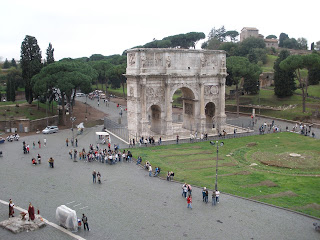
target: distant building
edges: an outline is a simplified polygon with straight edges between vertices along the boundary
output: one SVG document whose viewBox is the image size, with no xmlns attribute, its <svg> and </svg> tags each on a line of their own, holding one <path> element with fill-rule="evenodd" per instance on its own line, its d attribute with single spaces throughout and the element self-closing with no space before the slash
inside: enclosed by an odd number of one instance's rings
<svg viewBox="0 0 320 240">
<path fill-rule="evenodd" d="M 250 37 L 253 37 L 263 39 L 265 43 L 267 48 L 272 48 L 273 46 L 276 50 L 278 47 L 278 40 L 276 39 L 264 39 L 264 36 L 260 34 L 258 29 L 253 27 L 245 27 L 241 30 L 240 37 L 240 42 L 241 42 L 246 39 Z"/>
<path fill-rule="evenodd" d="M 259 30 L 257 28 L 249 27 L 245 27 L 241 30 L 240 37 L 240 42 L 241 42 L 247 38 L 251 37 L 255 37 L 258 38 L 259 36 Z"/>
<path fill-rule="evenodd" d="M 276 39 L 264 39 L 264 41 L 266 45 L 267 48 L 272 48 L 272 47 L 276 49 L 278 49 L 278 40 Z"/>
</svg>

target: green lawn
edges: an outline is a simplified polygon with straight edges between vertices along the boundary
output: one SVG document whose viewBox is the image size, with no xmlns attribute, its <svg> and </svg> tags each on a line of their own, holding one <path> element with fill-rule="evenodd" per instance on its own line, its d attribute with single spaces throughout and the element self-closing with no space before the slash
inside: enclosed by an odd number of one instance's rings
<svg viewBox="0 0 320 240">
<path fill-rule="evenodd" d="M 46 117 L 46 105 L 41 103 L 39 104 L 40 109 L 38 111 L 38 108 L 37 101 L 34 101 L 31 105 L 26 103 L 26 101 L 18 101 L 16 102 L 4 102 L 7 104 L 1 104 L 0 107 L 0 120 L 18 119 L 28 119 L 33 120 Z M 48 116 L 56 115 L 57 103 L 55 102 L 54 101 L 53 112 L 52 114 L 51 111 L 52 107 L 48 105 Z"/>
<path fill-rule="evenodd" d="M 218 186 L 221 191 L 244 197 L 256 199 L 268 203 L 302 212 L 315 216 L 320 217 L 320 141 L 309 137 L 305 137 L 294 133 L 284 133 L 253 136 L 240 138 L 223 140 L 225 143 L 223 147 L 219 147 L 219 155 Z M 162 169 L 160 176 L 165 177 L 167 171 L 175 171 L 175 180 L 189 183 L 195 186 L 202 187 L 206 186 L 210 189 L 214 188 L 215 181 L 216 147 L 209 144 L 209 142 L 202 142 L 200 143 L 163 146 L 144 148 L 140 148 L 132 150 L 135 159 L 140 155 L 144 161 L 149 160 L 154 167 L 158 166 Z M 290 157 L 288 153 L 296 153 L 301 154 L 301 157 Z M 258 165 L 254 166 L 249 166 L 254 163 Z"/>
<path fill-rule="evenodd" d="M 283 107 L 285 110 L 277 111 L 261 109 L 261 114 L 263 115 L 285 119 L 292 120 L 302 121 L 308 118 L 312 115 L 312 111 L 314 111 L 318 108 L 320 104 L 319 100 L 307 98 L 306 103 L 306 113 L 302 113 L 302 97 L 299 95 L 294 95 L 289 97 L 281 98 L 276 97 L 273 90 L 261 89 L 260 92 L 260 105 L 263 107 Z M 259 94 L 254 95 L 246 95 L 240 96 L 240 105 L 259 105 Z M 226 111 L 236 112 L 236 102 L 235 98 L 230 100 L 226 100 Z M 252 108 L 240 108 L 240 112 L 252 113 Z M 318 90 L 314 86 L 311 88 L 315 88 L 314 93 Z M 290 106 L 290 105 L 294 108 L 286 108 Z M 258 108 L 256 107 L 256 113 Z M 230 106 L 229 104 L 234 105 Z"/>
<path fill-rule="evenodd" d="M 278 57 L 273 55 L 267 55 L 267 63 L 265 64 L 261 67 L 263 72 L 274 72 L 273 65 L 274 67 L 274 63 Z"/>
<path fill-rule="evenodd" d="M 320 98 L 320 84 L 316 85 L 314 85 L 308 86 L 308 95 L 311 96 Z M 294 92 L 301 94 L 302 94 L 302 93 L 301 89 L 298 89 Z"/>
</svg>

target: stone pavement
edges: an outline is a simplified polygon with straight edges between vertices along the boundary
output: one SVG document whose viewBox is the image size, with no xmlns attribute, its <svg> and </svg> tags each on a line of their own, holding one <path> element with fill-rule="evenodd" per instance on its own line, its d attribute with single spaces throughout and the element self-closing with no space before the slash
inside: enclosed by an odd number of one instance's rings
<svg viewBox="0 0 320 240">
<path fill-rule="evenodd" d="M 76 234 L 86 239 L 291 239 L 319 239 L 320 235 L 314 230 L 313 223 L 319 221 L 299 214 L 244 199 L 222 194 L 220 203 L 213 207 L 210 202 L 206 204 L 202 202 L 201 189 L 193 187 L 193 197 L 192 210 L 187 208 L 186 200 L 181 196 L 181 183 L 171 182 L 157 178 L 150 178 L 147 172 L 133 163 L 122 162 L 115 165 L 102 164 L 97 162 L 87 163 L 82 161 L 74 162 L 68 157 L 68 151 L 72 148 L 64 146 L 66 137 L 71 137 L 71 130 L 63 130 L 56 134 L 46 135 L 41 134 L 24 137 L 18 142 L 7 143 L 0 145 L 3 156 L 0 160 L 0 199 L 6 201 L 12 199 L 16 206 L 27 208 L 30 201 L 44 218 L 56 224 L 55 213 L 56 208 L 63 204 L 77 211 L 78 218 L 85 212 L 88 218 L 90 233 L 82 229 Z M 14 234 L 4 229 L 0 229 L 0 239 L 74 239 L 59 230 L 49 225 L 37 231 Z M 78 151 L 84 146 L 87 150 L 90 143 L 95 143 L 95 131 L 100 130 L 101 126 L 91 129 L 86 129 L 83 135 L 78 136 L 79 144 Z M 29 154 L 24 155 L 22 149 L 22 140 L 32 145 L 33 141 L 42 140 L 47 137 L 47 147 L 31 149 Z M 100 171 L 102 178 L 102 184 L 92 184 L 92 170 Z M 0 222 L 8 218 L 8 206 L 0 203 Z M 42 164 L 34 167 L 31 163 L 31 158 L 35 157 L 38 152 L 42 157 Z M 55 168 L 49 168 L 47 159 L 52 156 L 55 160 Z"/>
</svg>

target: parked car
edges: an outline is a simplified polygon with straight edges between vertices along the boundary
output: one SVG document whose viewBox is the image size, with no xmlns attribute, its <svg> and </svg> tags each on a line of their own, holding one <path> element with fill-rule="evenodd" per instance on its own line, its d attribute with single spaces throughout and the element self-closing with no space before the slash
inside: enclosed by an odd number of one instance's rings
<svg viewBox="0 0 320 240">
<path fill-rule="evenodd" d="M 87 96 L 83 93 L 76 93 L 76 97 L 84 97 Z"/>
<path fill-rule="evenodd" d="M 102 93 L 101 95 L 100 93 L 100 99 L 105 99 L 106 97 L 106 95 Z"/>
<path fill-rule="evenodd" d="M 3 144 L 5 141 L 5 139 L 1 137 L 0 138 L 0 144 Z"/>
<path fill-rule="evenodd" d="M 55 133 L 59 131 L 57 130 L 59 130 L 57 126 L 47 126 L 42 132 L 42 133 L 47 134 Z"/>
</svg>

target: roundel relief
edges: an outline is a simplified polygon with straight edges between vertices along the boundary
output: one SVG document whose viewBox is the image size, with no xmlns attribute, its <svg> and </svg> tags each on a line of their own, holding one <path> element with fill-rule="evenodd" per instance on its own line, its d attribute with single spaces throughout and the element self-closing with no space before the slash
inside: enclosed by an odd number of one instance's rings
<svg viewBox="0 0 320 240">
<path fill-rule="evenodd" d="M 219 91 L 218 86 L 211 85 L 209 86 L 205 86 L 204 93 L 206 96 L 217 94 L 219 93 Z"/>
</svg>

